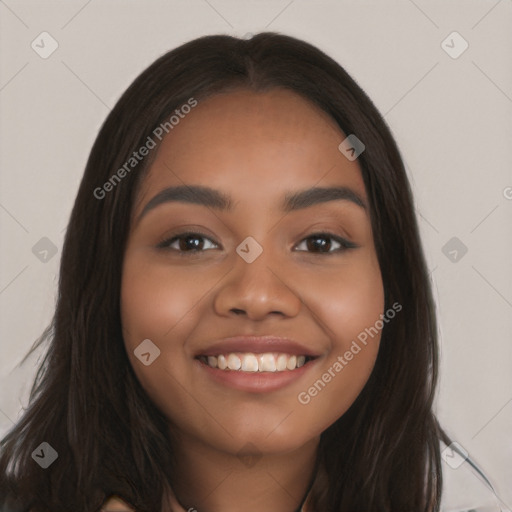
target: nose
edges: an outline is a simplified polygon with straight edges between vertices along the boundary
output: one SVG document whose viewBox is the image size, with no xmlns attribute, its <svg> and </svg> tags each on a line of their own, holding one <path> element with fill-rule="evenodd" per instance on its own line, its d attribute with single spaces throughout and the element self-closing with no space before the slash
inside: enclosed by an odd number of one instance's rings
<svg viewBox="0 0 512 512">
<path fill-rule="evenodd" d="M 227 274 L 216 294 L 214 302 L 216 313 L 222 316 L 239 315 L 246 315 L 249 320 L 261 320 L 272 314 L 278 314 L 285 317 L 292 317 L 298 314 L 302 304 L 301 300 L 291 281 L 292 277 L 290 271 L 285 269 L 285 265 L 278 265 L 272 256 L 270 250 L 263 250 L 260 256 L 250 264 L 237 255 L 232 271 Z"/>
</svg>

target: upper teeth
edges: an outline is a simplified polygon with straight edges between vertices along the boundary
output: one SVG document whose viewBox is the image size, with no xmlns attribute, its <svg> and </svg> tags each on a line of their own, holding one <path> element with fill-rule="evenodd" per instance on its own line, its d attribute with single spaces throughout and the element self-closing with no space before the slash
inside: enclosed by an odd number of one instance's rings
<svg viewBox="0 0 512 512">
<path fill-rule="evenodd" d="M 238 370 L 248 372 L 272 372 L 290 370 L 303 366 L 307 357 L 303 355 L 298 356 L 286 354 L 270 353 L 257 354 L 251 353 L 229 353 L 229 354 L 214 356 L 209 356 L 203 359 L 211 368 L 218 368 L 222 370 Z"/>
</svg>

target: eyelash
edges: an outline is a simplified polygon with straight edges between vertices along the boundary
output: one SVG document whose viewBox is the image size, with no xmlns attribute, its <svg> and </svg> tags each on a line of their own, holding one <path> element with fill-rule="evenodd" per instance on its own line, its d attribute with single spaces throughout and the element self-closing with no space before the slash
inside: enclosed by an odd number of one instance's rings
<svg viewBox="0 0 512 512">
<path fill-rule="evenodd" d="M 208 236 L 202 233 L 194 231 L 189 231 L 185 232 L 179 233 L 163 240 L 157 244 L 157 248 L 159 249 L 176 252 L 182 257 L 187 257 L 201 252 L 205 252 L 207 251 L 194 249 L 188 251 L 184 251 L 177 249 L 171 249 L 170 246 L 174 242 L 187 237 L 203 238 L 212 241 L 215 245 L 219 245 Z M 358 245 L 348 240 L 328 232 L 315 232 L 302 239 L 299 244 L 311 238 L 329 238 L 340 244 L 340 248 L 333 251 L 323 252 L 312 252 L 314 254 L 324 255 L 324 256 L 338 253 L 342 253 L 349 249 L 356 248 L 359 246 Z M 312 251 L 301 251 L 298 252 L 310 252 Z"/>
</svg>

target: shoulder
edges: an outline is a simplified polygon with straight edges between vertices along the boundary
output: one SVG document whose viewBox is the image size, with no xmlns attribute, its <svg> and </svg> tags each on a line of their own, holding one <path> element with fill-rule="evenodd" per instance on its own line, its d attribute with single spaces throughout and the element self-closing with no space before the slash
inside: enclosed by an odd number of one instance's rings
<svg viewBox="0 0 512 512">
<path fill-rule="evenodd" d="M 441 512 L 500 512 L 499 502 L 490 482 L 490 477 L 484 473 L 463 449 L 459 453 L 457 444 L 453 443 L 448 446 L 441 442 L 443 487 L 441 505 Z"/>
<path fill-rule="evenodd" d="M 112 496 L 103 504 L 99 512 L 135 512 L 135 509 L 131 507 L 123 500 L 116 496 Z M 31 509 L 29 512 L 33 512 Z"/>
<path fill-rule="evenodd" d="M 135 512 L 135 509 L 131 507 L 123 500 L 116 496 L 111 496 L 103 505 L 99 512 Z"/>
</svg>

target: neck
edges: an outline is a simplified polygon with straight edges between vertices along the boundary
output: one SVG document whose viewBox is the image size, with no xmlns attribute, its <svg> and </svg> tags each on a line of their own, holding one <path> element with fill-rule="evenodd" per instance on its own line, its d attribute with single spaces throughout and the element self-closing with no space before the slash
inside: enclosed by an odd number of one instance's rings
<svg viewBox="0 0 512 512">
<path fill-rule="evenodd" d="M 176 466 L 173 481 L 173 492 L 185 510 L 194 509 L 198 512 L 237 512 L 243 508 L 244 512 L 296 512 L 302 504 L 312 480 L 315 466 L 316 454 L 319 438 L 296 450 L 283 454 L 273 454 L 263 455 L 249 452 L 241 456 L 221 451 L 193 439 L 182 439 L 176 444 L 175 453 Z"/>
</svg>

